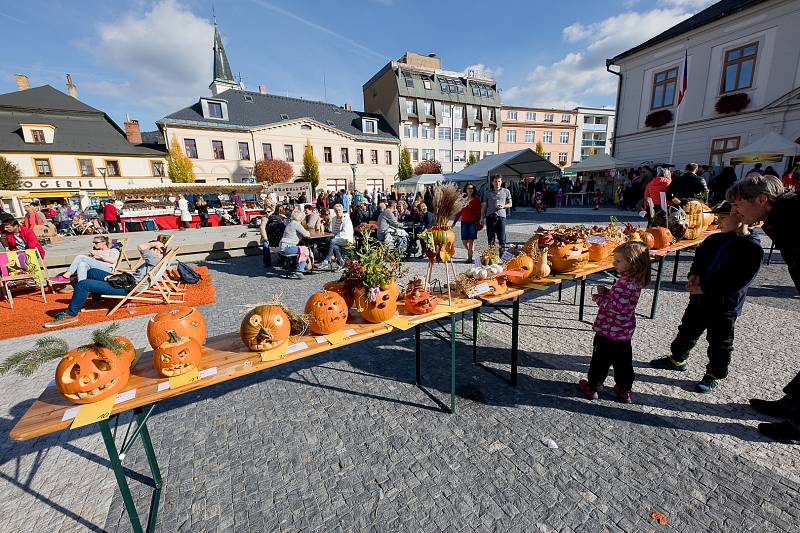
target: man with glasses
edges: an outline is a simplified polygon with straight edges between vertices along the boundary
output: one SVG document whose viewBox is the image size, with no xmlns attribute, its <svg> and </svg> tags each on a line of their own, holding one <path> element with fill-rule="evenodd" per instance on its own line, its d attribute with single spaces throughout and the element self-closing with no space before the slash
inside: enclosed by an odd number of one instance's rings
<svg viewBox="0 0 800 533">
<path fill-rule="evenodd" d="M 111 247 L 109 236 L 98 235 L 93 238 L 93 248 L 88 255 L 79 255 L 75 257 L 67 270 L 63 273 L 55 277 L 51 277 L 49 281 L 54 284 L 69 284 L 72 274 L 76 275 L 78 281 L 82 281 L 87 278 L 88 271 L 93 268 L 111 273 L 120 256 L 120 250 L 116 247 Z"/>
</svg>

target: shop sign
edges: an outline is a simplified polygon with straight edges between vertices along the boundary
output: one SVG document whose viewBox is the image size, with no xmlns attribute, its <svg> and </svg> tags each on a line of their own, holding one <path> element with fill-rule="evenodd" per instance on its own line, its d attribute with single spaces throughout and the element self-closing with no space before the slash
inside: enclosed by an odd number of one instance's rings
<svg viewBox="0 0 800 533">
<path fill-rule="evenodd" d="M 29 190 L 42 190 L 81 189 L 103 189 L 102 183 L 95 185 L 95 179 L 72 179 L 66 178 L 64 179 L 32 179 L 22 181 L 22 188 Z"/>
<path fill-rule="evenodd" d="M 275 192 L 279 196 L 289 195 L 290 196 L 295 196 L 305 192 L 307 198 L 310 198 L 311 194 L 311 184 L 307 182 L 293 182 L 291 183 L 282 183 L 271 185 L 266 188 L 265 193 Z"/>
</svg>

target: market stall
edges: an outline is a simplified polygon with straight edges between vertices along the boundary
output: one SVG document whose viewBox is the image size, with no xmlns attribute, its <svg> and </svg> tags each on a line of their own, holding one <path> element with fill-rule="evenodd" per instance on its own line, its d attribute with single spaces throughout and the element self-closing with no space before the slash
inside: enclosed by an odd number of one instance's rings
<svg viewBox="0 0 800 533">
<path fill-rule="evenodd" d="M 772 163 L 780 174 L 788 169 L 783 158 L 792 158 L 800 154 L 800 145 L 771 130 L 765 135 L 742 147 L 735 151 L 724 154 L 723 159 L 726 163 L 735 166 L 737 170 L 737 174 L 741 175 L 755 163 Z"/>
</svg>

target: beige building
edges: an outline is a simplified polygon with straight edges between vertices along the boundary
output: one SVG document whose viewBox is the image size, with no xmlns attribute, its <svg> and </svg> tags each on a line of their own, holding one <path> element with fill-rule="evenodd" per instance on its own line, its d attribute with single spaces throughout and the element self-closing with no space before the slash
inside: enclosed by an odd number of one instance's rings
<svg viewBox="0 0 800 533">
<path fill-rule="evenodd" d="M 528 148 L 535 150 L 537 143 L 541 143 L 544 150 L 544 158 L 556 165 L 567 166 L 573 162 L 574 144 L 576 140 L 577 114 L 576 110 L 567 110 L 512 106 L 503 105 L 501 109 L 502 117 L 502 124 L 499 136 L 499 152 L 503 153 Z"/>
<path fill-rule="evenodd" d="M 244 91 L 233 79 L 218 31 L 215 26 L 214 61 L 214 79 L 209 87 L 213 96 L 200 98 L 197 102 L 163 118 L 157 124 L 170 144 L 175 137 L 193 163 L 197 181 L 201 183 L 245 183 L 253 181 L 253 169 L 257 161 L 264 159 L 281 159 L 291 164 L 296 178 L 300 174 L 305 146 L 309 142 L 319 164 L 321 188 L 329 190 L 351 189 L 355 186 L 359 190 L 389 189 L 396 179 L 399 151 L 399 139 L 381 115 L 353 111 L 349 105 L 341 107 L 327 103 L 267 94 L 263 84 L 257 92 Z"/>
<path fill-rule="evenodd" d="M 495 80 L 483 73 L 470 71 L 465 75 L 460 72 L 442 70 L 440 59 L 433 54 L 425 56 L 408 52 L 397 61 L 391 61 L 363 85 L 364 110 L 384 116 L 393 130 L 397 132 L 403 146 L 409 148 L 413 165 L 423 160 L 438 160 L 444 173 L 457 172 L 463 169 L 470 153 L 478 160 L 498 152 L 498 130 L 500 126 L 500 98 Z"/>
</svg>

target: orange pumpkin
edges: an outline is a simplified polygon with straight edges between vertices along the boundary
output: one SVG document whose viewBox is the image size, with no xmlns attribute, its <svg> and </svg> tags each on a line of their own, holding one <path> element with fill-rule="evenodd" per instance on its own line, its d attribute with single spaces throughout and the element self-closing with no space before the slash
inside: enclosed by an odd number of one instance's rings
<svg viewBox="0 0 800 533">
<path fill-rule="evenodd" d="M 348 317 L 348 307 L 344 298 L 336 292 L 329 291 L 323 290 L 315 293 L 309 298 L 305 306 L 304 312 L 309 316 L 309 328 L 314 334 L 323 335 L 333 333 L 340 330 L 346 325 Z"/>
<path fill-rule="evenodd" d="M 675 242 L 675 240 L 671 232 L 667 228 L 661 227 L 652 227 L 647 230 L 647 234 L 651 235 L 653 239 L 653 244 L 650 248 L 658 250 L 668 247 Z"/>
<path fill-rule="evenodd" d="M 397 299 L 399 295 L 399 288 L 394 280 L 387 287 L 376 290 L 374 300 L 370 298 L 370 290 L 360 286 L 356 287 L 355 292 L 355 301 L 356 307 L 364 320 L 371 323 L 378 323 L 383 322 L 391 318 L 395 313 L 397 309 Z"/>
<path fill-rule="evenodd" d="M 70 401 L 76 404 L 83 404 L 96 402 L 115 395 L 124 388 L 130 378 L 130 361 L 122 353 L 116 354 L 109 348 L 94 344 L 77 348 L 70 351 L 62 358 L 56 369 L 55 380 L 56 386 L 62 395 Z"/>
<path fill-rule="evenodd" d="M 508 271 L 520 272 L 522 274 L 518 276 L 509 276 L 509 283 L 514 284 L 523 284 L 530 278 L 533 272 L 534 265 L 534 261 L 529 255 L 521 255 L 514 257 L 507 262 L 504 269 Z"/>
<path fill-rule="evenodd" d="M 508 291 L 508 287 L 506 283 L 506 278 L 503 276 L 498 276 L 498 277 L 486 279 L 484 282 L 488 284 L 490 290 L 486 293 L 485 293 L 480 296 L 499 296 L 504 294 Z"/>
<path fill-rule="evenodd" d="M 168 377 L 178 376 L 195 370 L 199 370 L 199 363 L 202 356 L 202 346 L 196 339 L 186 336 L 179 336 L 177 332 L 171 330 L 167 332 L 168 336 L 168 340 L 163 343 L 154 351 L 153 358 L 154 368 L 162 375 Z"/>
<path fill-rule="evenodd" d="M 615 248 L 621 244 L 616 239 L 606 238 L 603 243 L 590 243 L 588 253 L 590 262 L 598 262 L 602 261 L 610 256 Z"/>
<path fill-rule="evenodd" d="M 332 281 L 324 284 L 323 289 L 328 291 L 337 293 L 344 298 L 348 309 L 353 307 L 355 301 L 354 290 L 342 281 Z"/>
<path fill-rule="evenodd" d="M 291 332 L 291 324 L 288 316 L 282 307 L 278 305 L 260 305 L 249 311 L 244 318 L 240 327 L 240 336 L 245 345 L 252 351 L 267 351 L 279 347 L 288 340 Z"/>
<path fill-rule="evenodd" d="M 433 296 L 430 290 L 423 288 L 423 284 L 421 279 L 417 279 L 409 283 L 405 293 L 404 302 L 406 312 L 416 315 L 426 314 L 434 310 L 438 304 L 439 299 Z"/>
<path fill-rule="evenodd" d="M 152 348 L 156 349 L 169 339 L 168 331 L 174 331 L 180 336 L 190 337 L 195 340 L 202 346 L 205 342 L 207 331 L 205 319 L 199 311 L 193 307 L 183 306 L 160 312 L 150 319 L 147 326 L 147 332 L 148 340 Z"/>
<path fill-rule="evenodd" d="M 584 240 L 573 244 L 563 244 L 550 247 L 548 255 L 553 273 L 566 273 L 581 268 L 587 264 L 589 260 L 588 249 Z"/>
<path fill-rule="evenodd" d="M 655 243 L 655 239 L 652 234 L 651 234 L 646 231 L 641 231 L 637 233 L 640 235 L 640 241 L 644 243 L 648 248 L 652 249 Z"/>
</svg>

